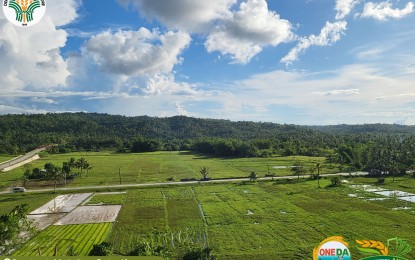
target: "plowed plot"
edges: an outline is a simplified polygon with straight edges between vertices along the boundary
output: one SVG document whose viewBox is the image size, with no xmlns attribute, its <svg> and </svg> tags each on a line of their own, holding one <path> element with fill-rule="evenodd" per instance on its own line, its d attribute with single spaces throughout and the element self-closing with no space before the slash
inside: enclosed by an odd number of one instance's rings
<svg viewBox="0 0 415 260">
<path fill-rule="evenodd" d="M 109 206 L 80 206 L 58 221 L 55 225 L 83 224 L 102 223 L 111 222 L 115 221 L 121 208 L 121 205 L 113 205 Z"/>
<path fill-rule="evenodd" d="M 58 213 L 56 214 L 49 214 L 33 215 L 29 215 L 27 216 L 29 220 L 32 220 L 35 225 L 37 230 L 42 230 L 53 224 L 67 214 L 65 213 Z"/>
<path fill-rule="evenodd" d="M 30 213 L 30 215 L 40 214 L 61 213 L 69 212 L 76 208 L 79 205 L 85 200 L 93 194 L 91 193 L 85 193 L 83 194 L 73 194 L 57 196 L 56 198 L 50 201 L 46 204 L 43 206 Z"/>
</svg>

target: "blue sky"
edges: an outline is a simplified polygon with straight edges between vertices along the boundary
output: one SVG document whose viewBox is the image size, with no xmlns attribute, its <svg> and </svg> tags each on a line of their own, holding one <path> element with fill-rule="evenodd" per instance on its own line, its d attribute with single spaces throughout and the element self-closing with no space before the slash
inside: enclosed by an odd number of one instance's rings
<svg viewBox="0 0 415 260">
<path fill-rule="evenodd" d="M 81 111 L 128 115 L 172 116 L 183 115 L 197 117 L 310 125 L 378 123 L 415 124 L 415 23 L 414 2 L 405 0 L 289 0 L 211 0 L 207 1 L 185 0 L 68 0 L 64 1 L 48 0 L 46 14 L 38 24 L 23 29 L 8 22 L 0 11 L 0 114 L 23 113 L 72 112 Z"/>
</svg>

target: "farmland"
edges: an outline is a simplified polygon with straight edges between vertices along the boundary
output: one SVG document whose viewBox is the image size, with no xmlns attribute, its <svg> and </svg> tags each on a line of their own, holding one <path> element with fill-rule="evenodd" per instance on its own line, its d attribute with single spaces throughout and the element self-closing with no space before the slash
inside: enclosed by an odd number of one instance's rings
<svg viewBox="0 0 415 260">
<path fill-rule="evenodd" d="M 373 239 L 385 242 L 391 238 L 397 237 L 407 240 L 409 244 L 414 245 L 415 212 L 414 203 L 391 197 L 380 200 L 381 195 L 353 188 L 355 184 L 368 184 L 379 188 L 392 189 L 415 194 L 415 178 L 407 177 L 386 178 L 384 184 L 376 184 L 377 179 L 357 177 L 347 179 L 348 183 L 336 188 L 326 188 L 330 183 L 329 179 L 320 180 L 322 188 L 317 188 L 317 181 L 303 179 L 262 182 L 244 182 L 237 184 L 202 184 L 198 185 L 133 188 L 120 192 L 90 193 L 59 196 L 56 198 L 78 198 L 84 206 L 78 205 L 76 210 L 70 208 L 64 212 L 71 211 L 63 222 L 48 227 L 18 250 L 14 255 L 37 255 L 40 247 L 42 255 L 55 255 L 55 245 L 49 237 L 58 235 L 57 255 L 87 255 L 94 244 L 104 241 L 110 242 L 116 255 L 138 254 L 138 246 L 145 245 L 148 250 L 162 250 L 162 254 L 179 257 L 190 248 L 210 247 L 219 259 L 271 259 L 290 258 L 309 259 L 313 248 L 324 238 L 335 235 L 343 235 L 352 245 L 356 239 Z M 90 185 L 119 184 L 119 167 L 122 183 L 163 182 L 172 176 L 177 180 L 184 178 L 201 178 L 199 171 L 201 166 L 209 167 L 211 178 L 236 177 L 247 177 L 251 171 L 257 171 L 259 176 L 264 176 L 269 169 L 279 175 L 292 175 L 289 168 L 271 168 L 275 166 L 289 166 L 299 159 L 307 165 L 322 162 L 325 158 L 297 157 L 286 157 L 239 159 L 212 158 L 188 153 L 157 152 L 140 154 L 76 153 L 61 155 L 48 155 L 31 166 L 40 167 L 47 162 L 58 164 L 72 157 L 85 157 L 94 168 L 86 175 L 67 184 L 72 187 Z M 60 194 L 29 194 L 0 194 L 0 212 L 6 213 L 18 204 L 29 203 L 31 212 Z M 85 224 L 70 215 L 80 209 L 79 215 L 88 215 L 95 221 L 103 219 L 114 223 Z M 118 217 L 104 208 L 102 212 L 90 205 L 109 205 L 104 207 L 117 206 Z M 355 246 L 350 246 L 352 255 L 360 255 Z M 17 178 L 22 169 L 9 173 Z M 336 170 L 325 166 L 323 174 Z M 415 251 L 408 258 L 415 258 Z"/>
<path fill-rule="evenodd" d="M 289 168 L 274 168 L 272 167 L 291 166 L 297 161 L 302 161 L 306 165 L 310 166 L 318 162 L 323 163 L 326 159 L 322 157 L 304 157 L 300 156 L 284 157 L 258 158 L 245 158 L 231 159 L 217 158 L 186 152 L 164 152 L 133 154 L 116 154 L 109 152 L 87 152 L 83 153 L 55 154 L 46 154 L 39 160 L 31 164 L 30 167 L 34 167 L 43 168 L 44 164 L 51 163 L 58 165 L 72 157 L 77 158 L 83 157 L 94 167 L 85 176 L 78 178 L 71 182 L 68 182 L 68 186 L 112 185 L 117 184 L 159 182 L 164 182 L 171 178 L 175 180 L 201 178 L 199 171 L 203 165 L 209 169 L 211 178 L 221 178 L 246 177 L 253 171 L 257 172 L 259 176 L 264 176 L 268 171 L 277 175 L 293 175 Z M 0 189 L 4 189 L 12 184 L 20 185 L 23 172 L 22 167 L 7 173 L 0 173 Z M 322 173 L 329 173 L 338 172 L 338 168 L 333 165 L 324 169 Z M 42 184 L 28 181 L 25 186 L 30 188 L 33 186 L 37 187 Z"/>
<path fill-rule="evenodd" d="M 102 224 L 67 225 L 63 226 L 51 226 L 32 239 L 24 246 L 15 252 L 14 255 L 19 256 L 34 256 L 38 255 L 45 256 L 57 256 L 72 255 L 79 256 L 88 255 L 94 244 L 98 244 L 104 241 L 110 231 L 112 223 L 104 223 Z"/>
<path fill-rule="evenodd" d="M 327 237 L 334 235 L 343 235 L 345 239 L 352 242 L 356 239 L 376 239 L 382 241 L 397 236 L 414 242 L 413 230 L 415 226 L 413 219 L 415 214 L 411 203 L 405 203 L 409 210 L 391 210 L 396 207 L 402 206 L 402 202 L 392 199 L 383 205 L 380 201 L 370 201 L 349 197 L 350 188 L 317 189 L 315 181 L 291 184 L 255 183 L 220 185 L 204 185 L 192 187 L 159 188 L 128 191 L 125 203 L 108 241 L 113 242 L 118 253 L 129 254 L 140 241 L 153 241 L 164 236 L 176 236 L 179 232 L 186 233 L 190 238 L 189 242 L 202 246 L 206 243 L 213 248 L 220 259 L 252 259 L 289 258 L 293 256 L 308 260 L 314 246 Z M 198 206 L 199 202 L 204 213 L 204 218 Z M 358 254 L 355 249 L 351 248 L 353 254 Z M 328 185 L 328 181 L 323 181 L 323 186 Z"/>
</svg>

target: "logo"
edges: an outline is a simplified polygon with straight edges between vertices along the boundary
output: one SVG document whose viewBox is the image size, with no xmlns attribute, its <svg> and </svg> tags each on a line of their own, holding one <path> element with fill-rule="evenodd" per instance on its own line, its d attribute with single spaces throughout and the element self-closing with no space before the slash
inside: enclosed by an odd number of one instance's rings
<svg viewBox="0 0 415 260">
<path fill-rule="evenodd" d="M 351 256 L 350 252 L 348 248 L 348 243 L 343 240 L 343 237 L 339 236 L 334 236 L 326 239 L 322 241 L 318 247 L 314 248 L 313 253 L 313 260 L 347 260 L 351 260 Z"/>
<path fill-rule="evenodd" d="M 3 0 L 3 11 L 7 19 L 12 23 L 18 26 L 25 27 L 34 25 L 40 21 L 43 17 L 45 13 L 46 9 L 46 0 Z"/>
<path fill-rule="evenodd" d="M 356 248 L 364 255 L 368 255 L 370 257 L 363 258 L 360 260 L 384 260 L 388 259 L 399 260 L 406 260 L 406 255 L 411 252 L 412 248 L 405 240 L 398 238 L 393 238 L 387 240 L 387 247 L 382 242 L 373 240 L 356 240 L 356 243 L 360 245 Z"/>
</svg>

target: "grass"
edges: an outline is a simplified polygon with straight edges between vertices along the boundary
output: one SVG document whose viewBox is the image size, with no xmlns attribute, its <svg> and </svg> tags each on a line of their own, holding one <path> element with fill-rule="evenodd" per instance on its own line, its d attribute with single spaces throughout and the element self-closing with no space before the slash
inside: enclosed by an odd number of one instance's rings
<svg viewBox="0 0 415 260">
<path fill-rule="evenodd" d="M 176 180 L 187 179 L 200 179 L 202 175 L 198 172 L 202 166 L 208 167 L 210 173 L 209 177 L 214 178 L 223 178 L 246 177 L 253 171 L 257 172 L 259 177 L 263 177 L 267 174 L 269 168 L 270 173 L 274 173 L 278 176 L 285 175 L 292 175 L 291 169 L 274 169 L 273 166 L 292 166 L 296 161 L 300 161 L 309 166 L 313 165 L 318 162 L 323 163 L 326 159 L 322 157 L 305 157 L 301 156 L 295 157 L 251 158 L 245 158 L 231 159 L 217 158 L 186 152 L 162 152 L 135 154 L 116 154 L 109 152 L 86 152 L 84 153 L 77 153 L 46 155 L 39 160 L 32 162 L 30 167 L 35 168 L 35 167 L 42 168 L 47 163 L 52 163 L 61 166 L 63 161 L 68 161 L 71 157 L 78 158 L 83 157 L 94 167 L 83 177 L 78 177 L 75 181 L 68 182 L 68 186 L 80 186 L 107 185 L 154 182 L 164 182 L 171 177 Z M 20 180 L 25 169 L 21 167 L 6 173 L 0 173 L 0 190 L 13 185 L 22 185 Z M 323 173 L 331 173 L 339 171 L 335 166 L 323 168 Z M 42 183 L 28 181 L 25 186 L 30 188 L 37 187 Z"/>
<path fill-rule="evenodd" d="M 56 196 L 55 194 L 45 193 L 34 194 L 22 193 L 16 193 L 12 194 L 0 194 L 0 215 L 8 213 L 16 206 L 22 204 L 28 204 L 29 208 L 29 212 L 30 212 L 45 204 Z"/>
<path fill-rule="evenodd" d="M 112 223 L 103 223 L 101 224 L 67 225 L 61 226 L 51 226 L 26 243 L 23 247 L 16 251 L 13 255 L 20 256 L 68 256 L 72 255 L 79 256 L 87 256 L 94 245 L 105 241 L 111 229 Z"/>
<path fill-rule="evenodd" d="M 15 156 L 1 155 L 0 156 L 0 163 L 7 161 L 11 159 L 15 158 Z"/>
</svg>

